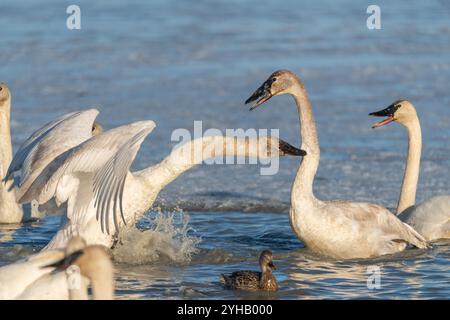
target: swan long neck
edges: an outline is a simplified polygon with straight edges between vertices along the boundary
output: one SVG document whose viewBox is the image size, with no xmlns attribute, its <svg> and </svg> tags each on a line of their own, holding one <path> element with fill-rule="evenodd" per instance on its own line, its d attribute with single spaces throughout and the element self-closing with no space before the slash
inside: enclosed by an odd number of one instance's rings
<svg viewBox="0 0 450 320">
<path fill-rule="evenodd" d="M 301 149 L 305 150 L 308 153 L 304 157 L 297 173 L 294 183 L 291 197 L 293 198 L 291 200 L 294 205 L 300 199 L 314 199 L 313 186 L 314 178 L 318 168 L 320 157 L 320 150 L 315 122 L 311 104 L 306 89 L 299 83 L 291 93 L 295 100 L 297 106 L 301 128 L 301 136 L 302 144 Z"/>
<path fill-rule="evenodd" d="M 6 173 L 10 163 L 12 159 L 12 146 L 10 130 L 10 105 L 11 105 L 10 101 L 5 101 L 0 107 L 0 145 L 1 149 L 0 154 L 0 175 L 3 180 Z"/>
<path fill-rule="evenodd" d="M 112 278 L 109 274 L 105 276 L 106 275 L 99 274 L 97 278 L 92 279 L 92 289 L 93 299 L 96 300 L 113 300 L 114 296 L 114 284 Z M 103 270 L 102 270 L 98 272 L 103 272 Z"/>
<path fill-rule="evenodd" d="M 422 139 L 420 123 L 418 118 L 416 115 L 409 123 L 404 124 L 408 131 L 408 150 L 405 171 L 401 191 L 397 208 L 397 214 L 401 213 L 408 208 L 415 205 L 416 193 L 418 183 L 420 168 L 420 164 L 422 144 Z"/>
<path fill-rule="evenodd" d="M 10 116 L 11 102 L 9 98 L 8 101 L 4 101 L 0 103 L 0 180 L 3 180 L 6 174 L 12 158 L 12 147 L 10 125 Z M 7 182 L 0 181 L 0 223 L 15 223 L 20 222 L 23 218 L 23 214 L 21 206 L 17 203 L 13 179 L 9 179 Z"/>
<path fill-rule="evenodd" d="M 160 190 L 179 176 L 195 166 L 200 164 L 204 161 L 220 157 L 238 157 L 249 157 L 263 159 L 267 159 L 279 155 L 278 139 L 268 137 L 246 138 L 242 138 L 231 136 L 206 136 L 206 137 L 195 139 L 183 144 L 172 151 L 162 162 L 141 171 L 134 173 L 134 176 L 143 178 L 151 185 Z"/>
</svg>

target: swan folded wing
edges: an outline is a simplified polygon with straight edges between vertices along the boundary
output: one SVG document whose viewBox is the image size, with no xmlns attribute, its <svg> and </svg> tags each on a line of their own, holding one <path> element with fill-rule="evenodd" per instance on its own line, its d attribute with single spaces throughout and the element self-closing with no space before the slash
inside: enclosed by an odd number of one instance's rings
<svg viewBox="0 0 450 320">
<path fill-rule="evenodd" d="M 63 116 L 39 129 L 29 138 L 25 141 L 16 153 L 8 169 L 7 175 L 5 179 L 10 177 L 15 172 L 21 170 L 21 187 L 28 188 L 34 180 L 49 163 L 59 155 L 88 139 L 92 136 L 92 127 L 95 119 L 99 112 L 95 109 L 91 109 L 82 111 L 70 113 Z"/>
<path fill-rule="evenodd" d="M 122 204 L 123 186 L 130 166 L 142 142 L 155 126 L 154 121 L 141 121 L 110 130 L 94 137 L 71 149 L 51 162 L 33 183 L 27 191 L 19 194 L 19 203 L 28 202 L 35 199 L 40 205 L 55 197 L 58 204 L 64 203 L 72 196 L 74 200 L 73 211 L 67 213 L 70 219 L 79 220 L 92 201 L 94 201 L 101 227 L 109 232 L 109 215 L 112 214 L 117 230 L 117 213 L 123 215 Z M 86 189 L 86 181 L 90 181 L 91 197 Z"/>
<path fill-rule="evenodd" d="M 402 241 L 413 245 L 419 248 L 427 248 L 428 245 L 424 237 L 408 225 L 399 220 L 397 217 L 384 207 L 378 205 L 367 203 L 356 203 L 348 202 L 332 201 L 333 205 L 337 205 L 343 208 L 342 212 L 345 217 L 353 222 L 357 222 L 362 228 L 366 228 L 367 233 L 369 236 L 371 230 L 377 229 L 381 232 L 377 234 L 392 241 Z"/>
</svg>

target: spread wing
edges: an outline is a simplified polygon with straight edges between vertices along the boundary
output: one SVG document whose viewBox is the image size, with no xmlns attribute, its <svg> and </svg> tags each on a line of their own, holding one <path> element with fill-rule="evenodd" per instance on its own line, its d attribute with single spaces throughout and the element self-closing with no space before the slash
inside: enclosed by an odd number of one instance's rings
<svg viewBox="0 0 450 320">
<path fill-rule="evenodd" d="M 67 114 L 48 124 L 35 132 L 24 142 L 16 153 L 8 169 L 5 181 L 15 172 L 21 170 L 21 177 L 20 188 L 25 190 L 31 185 L 34 180 L 51 161 L 61 154 L 88 139 L 92 136 L 92 127 L 95 119 L 99 112 L 95 109 L 80 111 Z"/>
<path fill-rule="evenodd" d="M 145 137 L 154 129 L 155 125 L 154 121 L 141 121 L 113 129 L 98 135 L 67 151 L 55 159 L 46 167 L 26 192 L 18 192 L 19 202 L 23 203 L 36 199 L 40 205 L 55 197 L 56 203 L 62 203 L 72 198 L 75 205 L 68 207 L 68 217 L 72 219 L 82 219 L 86 212 L 93 202 L 96 213 L 96 216 L 101 225 L 102 231 L 110 234 L 111 230 L 110 225 L 113 221 L 116 232 L 118 228 L 118 217 L 126 224 L 123 211 L 122 199 L 125 181 L 131 165 Z"/>
</svg>

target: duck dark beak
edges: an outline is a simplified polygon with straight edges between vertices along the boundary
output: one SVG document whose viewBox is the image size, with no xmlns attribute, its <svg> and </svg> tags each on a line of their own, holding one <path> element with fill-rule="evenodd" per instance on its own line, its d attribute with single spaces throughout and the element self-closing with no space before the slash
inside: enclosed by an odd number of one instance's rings
<svg viewBox="0 0 450 320">
<path fill-rule="evenodd" d="M 370 116 L 384 117 L 388 117 L 387 118 L 383 120 L 372 125 L 372 128 L 380 127 L 385 125 L 396 120 L 394 117 L 395 112 L 398 108 L 395 104 L 391 104 L 391 105 L 384 109 L 376 112 L 369 113 Z"/>
<path fill-rule="evenodd" d="M 271 92 L 272 79 L 269 79 L 263 83 L 245 102 L 245 104 L 247 104 L 255 101 L 255 102 L 251 108 L 250 106 L 250 111 L 267 101 L 273 96 Z"/>
<path fill-rule="evenodd" d="M 268 265 L 272 270 L 273 270 L 277 269 L 273 262 L 274 261 L 270 261 Z"/>
<path fill-rule="evenodd" d="M 303 156 L 307 155 L 306 151 L 299 149 L 284 141 L 280 139 L 279 140 L 279 155 L 283 156 L 287 155 L 298 156 Z"/>
</svg>

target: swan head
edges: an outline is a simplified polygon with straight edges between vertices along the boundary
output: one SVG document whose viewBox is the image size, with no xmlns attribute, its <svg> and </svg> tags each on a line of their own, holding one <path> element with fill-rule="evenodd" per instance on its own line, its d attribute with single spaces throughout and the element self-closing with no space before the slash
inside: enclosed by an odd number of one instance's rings
<svg viewBox="0 0 450 320">
<path fill-rule="evenodd" d="M 8 87 L 5 83 L 1 82 L 0 83 L 0 105 L 2 105 L 2 104 L 10 99 L 10 92 Z"/>
<path fill-rule="evenodd" d="M 94 299 L 112 299 L 114 292 L 114 269 L 109 252 L 106 247 L 99 245 L 91 245 L 72 252 L 68 253 L 66 248 L 66 255 L 61 261 L 40 268 L 53 267 L 59 270 L 63 270 L 67 271 L 71 265 L 77 266 L 81 275 L 88 279 L 93 288 Z M 74 250 L 76 245 L 81 245 L 80 239 L 74 240 Z"/>
<path fill-rule="evenodd" d="M 372 128 L 380 127 L 392 122 L 398 122 L 406 126 L 410 123 L 417 120 L 417 114 L 415 109 L 411 102 L 407 100 L 397 100 L 384 109 L 379 111 L 370 113 L 369 115 L 374 116 L 381 117 L 385 117 L 385 119 L 381 121 L 374 124 Z"/>
<path fill-rule="evenodd" d="M 280 95 L 287 94 L 291 93 L 295 87 L 299 85 L 303 87 L 303 85 L 297 76 L 292 72 L 288 70 L 278 70 L 271 74 L 269 78 L 244 102 L 247 104 L 252 102 L 254 103 L 250 110 L 252 110 L 264 103 L 274 96 Z"/>
<path fill-rule="evenodd" d="M 95 136 L 103 132 L 103 128 L 99 123 L 95 121 L 93 124 L 92 129 L 92 136 Z"/>
<path fill-rule="evenodd" d="M 264 272 L 268 268 L 272 270 L 276 269 L 276 267 L 273 262 L 273 255 L 271 251 L 269 250 L 265 250 L 260 253 L 259 263 L 261 268 Z"/>
</svg>

